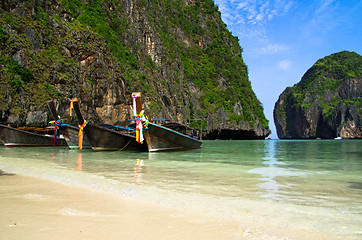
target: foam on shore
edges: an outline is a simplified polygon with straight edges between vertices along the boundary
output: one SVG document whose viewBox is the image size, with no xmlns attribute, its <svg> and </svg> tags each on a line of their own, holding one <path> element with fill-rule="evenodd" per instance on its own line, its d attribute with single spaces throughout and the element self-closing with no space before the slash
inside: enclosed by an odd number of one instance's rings
<svg viewBox="0 0 362 240">
<path fill-rule="evenodd" d="M 332 236 L 290 228 L 278 228 L 274 226 L 251 221 L 242 222 L 193 210 L 180 209 L 129 197 L 121 197 L 115 194 L 77 186 L 70 186 L 48 180 L 3 172 L 0 176 L 0 226 L 1 236 L 5 239 L 128 239 L 155 239 L 159 240 L 168 239 L 196 239 L 276 239 L 337 239 Z"/>
</svg>

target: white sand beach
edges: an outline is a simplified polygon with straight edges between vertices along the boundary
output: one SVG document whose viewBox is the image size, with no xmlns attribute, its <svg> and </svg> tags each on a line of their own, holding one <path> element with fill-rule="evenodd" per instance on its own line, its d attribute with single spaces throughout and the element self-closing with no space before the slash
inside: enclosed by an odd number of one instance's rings
<svg viewBox="0 0 362 240">
<path fill-rule="evenodd" d="M 84 188 L 65 185 L 47 180 L 3 172 L 0 176 L 0 230 L 2 239 L 35 239 L 39 240 L 52 239 L 124 239 L 167 240 L 171 239 L 175 240 L 182 239 L 192 240 L 231 239 L 333 239 L 333 236 L 326 236 L 315 233 L 291 229 L 281 229 L 271 226 L 254 223 L 237 223 L 232 220 L 206 214 L 202 212 L 189 211 L 167 207 L 158 204 L 127 198 L 121 198 L 110 193 L 98 192 Z"/>
</svg>

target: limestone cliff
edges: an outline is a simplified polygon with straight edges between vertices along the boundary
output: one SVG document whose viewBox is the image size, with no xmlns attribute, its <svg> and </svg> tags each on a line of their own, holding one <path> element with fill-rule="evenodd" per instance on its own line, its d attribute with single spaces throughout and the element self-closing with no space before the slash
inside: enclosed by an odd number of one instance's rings
<svg viewBox="0 0 362 240">
<path fill-rule="evenodd" d="M 275 105 L 274 112 L 274 119 L 277 130 L 278 137 L 282 139 L 312 139 L 316 138 L 329 139 L 338 137 L 349 138 L 362 138 L 362 58 L 358 53 L 344 51 L 336 53 L 319 60 L 305 73 L 300 82 L 292 87 L 288 87 L 280 96 Z"/>
<path fill-rule="evenodd" d="M 163 118 L 203 128 L 205 138 L 246 139 L 262 139 L 270 134 L 268 122 L 265 118 L 261 104 L 252 90 L 248 77 L 247 68 L 242 59 L 242 52 L 237 38 L 232 36 L 221 19 L 220 13 L 212 0 L 160 0 L 156 1 L 142 0 L 30 0 L 26 1 L 14 0 L 4 0 L 1 5 L 0 32 L 0 111 L 2 118 L 15 125 L 45 125 L 50 119 L 45 105 L 47 100 L 56 99 L 61 116 L 67 119 L 69 99 L 76 97 L 81 100 L 85 117 L 92 122 L 125 125 L 131 116 L 131 105 L 130 92 L 135 91 L 142 91 L 147 114 L 153 118 Z M 193 121 L 200 118 L 203 122 Z"/>
</svg>

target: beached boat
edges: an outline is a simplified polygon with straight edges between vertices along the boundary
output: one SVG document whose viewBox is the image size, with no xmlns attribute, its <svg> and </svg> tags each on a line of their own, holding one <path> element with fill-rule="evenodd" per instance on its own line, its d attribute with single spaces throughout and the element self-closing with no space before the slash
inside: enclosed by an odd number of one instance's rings
<svg viewBox="0 0 362 240">
<path fill-rule="evenodd" d="M 174 126 L 179 125 L 177 126 L 182 127 L 183 125 L 175 123 L 168 123 L 160 125 L 149 122 L 148 127 L 149 137 L 149 141 L 147 144 L 150 152 L 164 151 L 187 150 L 201 148 L 203 142 L 199 140 L 194 136 L 187 135 L 178 131 L 173 130 L 167 126 L 171 124 Z M 147 137 L 146 140 L 147 142 Z"/>
<path fill-rule="evenodd" d="M 81 135 L 81 139 L 79 139 L 79 127 L 72 126 L 68 124 L 63 124 L 57 112 L 53 101 L 48 101 L 48 106 L 54 118 L 56 128 L 59 128 L 69 148 L 74 149 L 78 148 L 81 149 L 91 149 L 92 147 L 87 137 L 83 135 Z"/>
<path fill-rule="evenodd" d="M 54 128 L 47 128 L 27 127 L 23 127 L 15 128 L 1 124 L 0 125 L 0 138 L 3 142 L 6 147 L 33 147 L 56 146 L 67 146 L 67 145 L 63 137 L 59 135 L 54 136 Z"/>
<path fill-rule="evenodd" d="M 121 127 L 112 125 L 106 126 L 101 126 L 89 123 L 85 121 L 82 115 L 77 101 L 73 101 L 73 106 L 79 121 L 79 125 L 83 127 L 84 134 L 86 135 L 91 144 L 94 151 L 115 150 L 121 150 L 126 149 L 128 150 L 133 149 L 137 150 L 146 151 L 148 147 L 144 144 L 142 145 L 137 143 L 136 140 L 134 130 L 130 129 L 122 129 Z"/>
<path fill-rule="evenodd" d="M 160 125 L 154 123 L 148 122 L 147 118 L 143 115 L 143 109 L 141 99 L 141 93 L 133 93 L 132 96 L 134 103 L 133 103 L 135 111 L 134 110 L 134 115 L 136 115 L 136 130 L 141 132 L 137 135 L 144 135 L 140 138 L 144 138 L 147 144 L 148 150 L 150 152 L 167 151 L 171 151 L 188 150 L 201 148 L 203 143 L 200 139 L 202 134 L 198 134 L 198 131 L 178 123 L 171 122 Z"/>
</svg>

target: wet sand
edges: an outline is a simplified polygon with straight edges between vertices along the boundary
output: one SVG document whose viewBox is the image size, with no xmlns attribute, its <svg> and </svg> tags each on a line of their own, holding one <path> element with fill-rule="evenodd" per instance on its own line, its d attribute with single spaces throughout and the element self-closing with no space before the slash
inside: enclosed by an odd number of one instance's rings
<svg viewBox="0 0 362 240">
<path fill-rule="evenodd" d="M 296 229 L 281 229 L 271 225 L 249 222 L 236 222 L 231 219 L 226 219 L 219 216 L 214 216 L 201 212 L 190 211 L 183 209 L 176 209 L 158 204 L 129 198 L 121 198 L 115 195 L 83 188 L 65 185 L 47 180 L 3 172 L 0 169 L 0 227 L 1 239 L 35 239 L 39 240 L 52 239 L 111 239 L 176 240 L 251 239 L 336 239 L 332 236 L 327 236 L 312 232 L 301 231 Z"/>
</svg>

